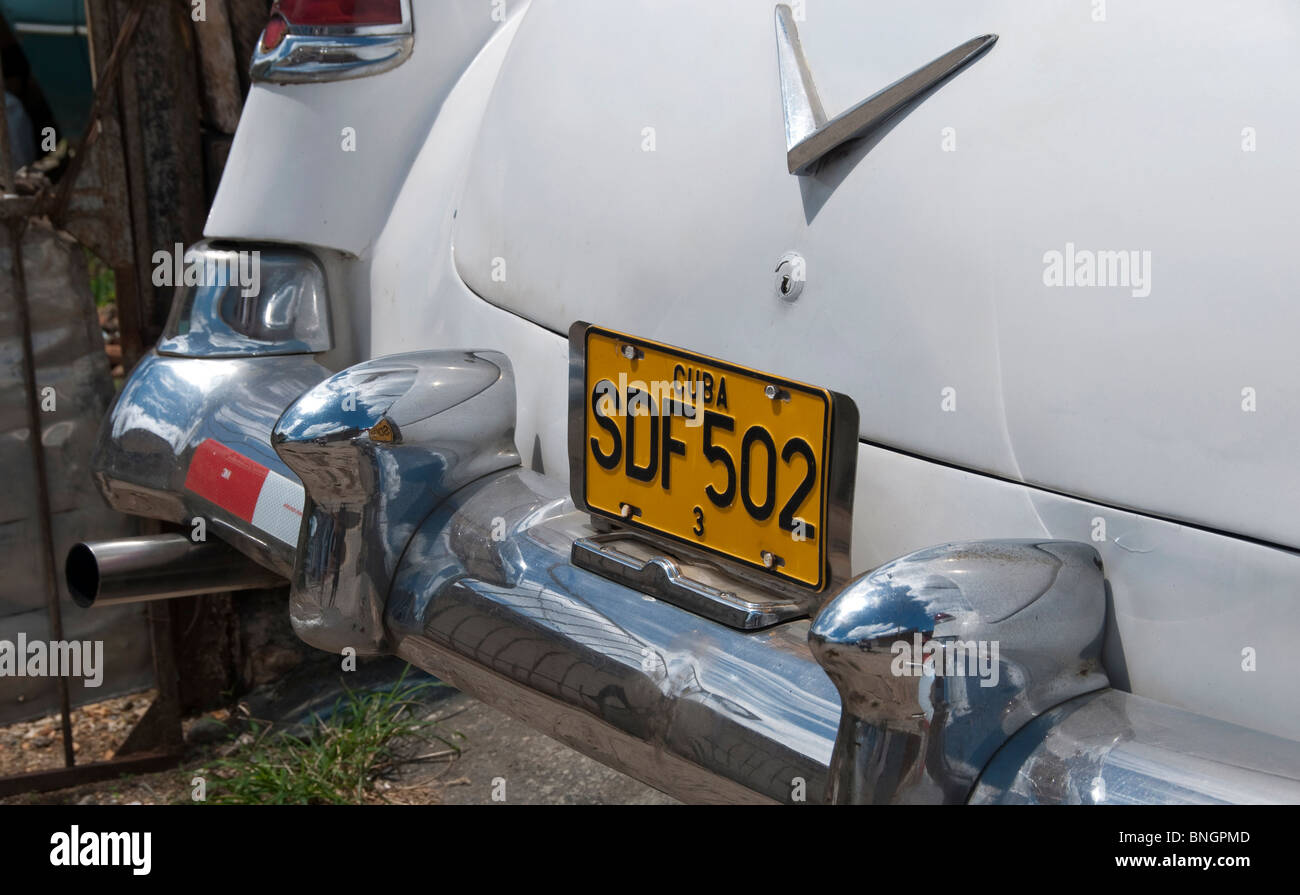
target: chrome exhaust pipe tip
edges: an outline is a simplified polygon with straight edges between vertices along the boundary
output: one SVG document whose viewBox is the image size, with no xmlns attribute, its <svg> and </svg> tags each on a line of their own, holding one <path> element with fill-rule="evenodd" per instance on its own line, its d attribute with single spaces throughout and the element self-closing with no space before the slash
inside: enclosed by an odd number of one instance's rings
<svg viewBox="0 0 1300 895">
<path fill-rule="evenodd" d="M 193 542 L 181 533 L 78 543 L 71 548 L 65 560 L 65 579 L 69 593 L 76 604 L 87 609 L 213 593 L 282 586 L 288 583 L 281 576 L 257 564 L 221 541 Z"/>
<path fill-rule="evenodd" d="M 82 542 L 76 544 L 70 549 L 65 561 L 65 582 L 70 595 L 75 603 L 83 609 L 91 608 L 99 591 L 100 576 L 98 564 L 94 552 L 88 543 Z"/>
</svg>

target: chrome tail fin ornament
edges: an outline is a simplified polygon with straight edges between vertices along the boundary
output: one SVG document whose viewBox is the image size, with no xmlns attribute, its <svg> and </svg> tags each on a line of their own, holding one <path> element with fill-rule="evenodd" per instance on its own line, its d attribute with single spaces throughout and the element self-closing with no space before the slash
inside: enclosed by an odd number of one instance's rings
<svg viewBox="0 0 1300 895">
<path fill-rule="evenodd" d="M 506 355 L 489 351 L 426 351 L 379 358 L 346 369 L 306 392 L 284 412 L 275 427 L 271 442 L 280 457 L 300 478 L 306 492 L 305 519 L 291 586 L 290 616 L 297 635 L 310 644 L 336 653 L 349 646 L 364 654 L 387 652 L 382 615 L 389 587 L 403 550 L 422 521 L 453 493 L 478 478 L 521 464 L 514 442 L 516 409 L 513 371 Z"/>
<path fill-rule="evenodd" d="M 961 803 L 967 800 L 981 772 L 1001 745 L 1032 720 L 1071 698 L 1109 686 L 1100 665 L 1105 607 L 1105 584 L 1100 558 L 1091 546 L 1078 542 L 1008 540 L 949 544 L 923 550 L 886 564 L 850 584 L 824 607 L 809 630 L 809 647 L 842 696 L 841 719 L 828 776 L 827 801 L 843 803 Z"/>
<path fill-rule="evenodd" d="M 788 170 L 791 174 L 802 175 L 812 173 L 823 158 L 848 141 L 865 136 L 887 122 L 905 107 L 978 58 L 997 41 L 998 35 L 986 34 L 971 39 L 874 94 L 836 117 L 828 121 L 804 54 L 794 16 L 789 4 L 778 4 L 776 8 L 776 30 L 779 69 L 786 128 Z"/>
<path fill-rule="evenodd" d="M 776 27 L 779 67 L 786 132 L 787 147 L 791 150 L 811 137 L 827 124 L 827 118 L 804 53 L 793 13 L 789 5 L 781 4 L 776 7 Z"/>
</svg>

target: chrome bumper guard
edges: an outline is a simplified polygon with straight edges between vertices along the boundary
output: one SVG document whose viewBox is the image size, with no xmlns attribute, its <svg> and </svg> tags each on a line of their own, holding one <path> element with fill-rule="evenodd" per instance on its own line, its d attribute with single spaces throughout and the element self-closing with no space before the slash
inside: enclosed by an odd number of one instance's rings
<svg viewBox="0 0 1300 895">
<path fill-rule="evenodd" d="M 573 564 L 574 544 L 598 534 L 587 516 L 575 511 L 564 484 L 521 468 L 513 442 L 515 396 L 510 361 L 496 352 L 419 352 L 367 362 L 332 376 L 305 357 L 226 360 L 150 358 L 136 370 L 103 429 L 97 468 L 104 492 L 118 509 L 180 521 L 208 511 L 220 536 L 292 580 L 291 618 L 301 637 L 331 651 L 392 652 L 579 750 L 688 802 L 1136 802 L 1300 801 L 1300 743 L 1258 733 L 1110 689 L 1099 666 L 1105 582 L 1094 550 L 1068 542 L 994 542 L 933 547 L 881 567 L 847 585 L 816 616 L 750 632 L 732 628 Z M 185 487 L 194 451 L 209 437 L 306 487 L 305 520 L 295 548 L 270 543 L 258 528 Z M 982 641 L 999 647 L 981 666 L 934 675 L 922 656 L 899 656 L 902 644 L 942 649 Z"/>
</svg>

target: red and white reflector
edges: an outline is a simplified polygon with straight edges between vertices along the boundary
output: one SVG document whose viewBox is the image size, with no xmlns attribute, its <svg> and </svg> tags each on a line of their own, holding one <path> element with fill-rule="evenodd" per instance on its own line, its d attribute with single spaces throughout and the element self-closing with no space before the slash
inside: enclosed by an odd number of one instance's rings
<svg viewBox="0 0 1300 895">
<path fill-rule="evenodd" d="M 214 439 L 207 439 L 196 448 L 188 469 L 185 485 L 186 489 L 250 523 L 256 528 L 289 545 L 297 545 L 304 504 L 304 489 L 300 484 L 227 447 Z"/>
</svg>

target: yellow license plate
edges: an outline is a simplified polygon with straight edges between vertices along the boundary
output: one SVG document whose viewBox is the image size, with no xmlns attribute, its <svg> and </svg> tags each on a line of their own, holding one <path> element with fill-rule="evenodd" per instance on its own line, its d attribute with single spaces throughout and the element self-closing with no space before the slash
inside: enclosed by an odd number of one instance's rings
<svg viewBox="0 0 1300 895">
<path fill-rule="evenodd" d="M 655 342 L 591 326 L 575 325 L 571 338 L 577 360 L 571 373 L 571 436 L 576 478 L 575 498 L 591 512 L 722 556 L 814 590 L 825 588 L 828 578 L 828 490 L 834 393 Z"/>
</svg>

